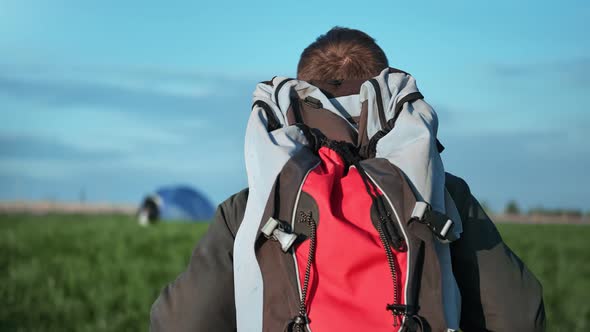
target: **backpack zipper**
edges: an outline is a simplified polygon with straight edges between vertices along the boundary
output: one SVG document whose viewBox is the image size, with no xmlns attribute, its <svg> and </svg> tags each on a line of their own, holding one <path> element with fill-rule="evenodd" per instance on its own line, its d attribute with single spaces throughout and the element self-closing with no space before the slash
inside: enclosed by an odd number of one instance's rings
<svg viewBox="0 0 590 332">
<path fill-rule="evenodd" d="M 296 257 L 295 250 L 291 248 L 291 253 L 293 260 L 297 278 L 297 285 L 300 299 L 298 315 L 294 318 L 290 325 L 292 329 L 291 331 L 304 331 L 300 326 L 305 326 L 309 332 L 311 332 L 311 329 L 309 325 L 309 320 L 307 317 L 307 312 L 305 312 L 305 320 L 297 319 L 301 317 L 301 303 L 305 304 L 305 300 L 301 284 L 299 278 L 299 270 Z M 299 200 L 302 192 L 303 186 L 308 176 L 315 168 L 321 164 L 321 161 L 319 161 L 308 170 L 303 178 L 296 195 L 294 207 L 293 208 L 291 224 L 292 229 L 295 229 L 295 223 L 297 215 L 297 209 L 299 204 Z M 306 267 L 306 277 L 304 281 L 309 279 L 310 272 L 307 271 L 311 269 L 311 265 L 310 261 L 311 255 L 309 255 L 308 260 L 309 269 Z M 315 229 L 314 231 L 314 244 L 315 242 Z M 305 291 L 307 294 L 307 286 Z M 295 327 L 299 330 L 294 330 Z M 314 222 L 314 226 L 316 226 L 315 221 Z M 315 244 L 314 246 L 314 252 L 315 250 Z M 304 309 L 307 310 L 306 306 Z"/>
<path fill-rule="evenodd" d="M 383 223 L 387 221 L 385 221 L 384 217 L 380 216 L 380 223 L 378 223 L 377 230 L 378 231 L 380 240 L 385 250 L 392 280 L 393 284 L 393 305 L 400 303 L 399 298 L 398 290 L 397 271 L 394 260 L 392 251 L 391 246 L 388 241 L 383 230 Z M 398 316 L 400 315 L 392 311 L 394 320 L 394 326 L 399 326 Z M 389 310 L 389 304 L 385 309 Z"/>
<path fill-rule="evenodd" d="M 400 303 L 397 284 L 398 285 L 397 271 L 392 250 L 392 246 L 398 251 L 407 251 L 408 262 L 407 264 L 408 272 L 410 267 L 409 258 L 408 239 L 398 215 L 393 204 L 382 189 L 377 183 L 364 169 L 357 160 L 351 167 L 355 167 L 362 179 L 366 190 L 371 198 L 379 216 L 379 221 L 375 227 L 378 231 L 379 237 L 386 254 L 393 284 L 393 304 L 386 304 L 386 310 L 391 311 L 394 321 L 392 326 L 397 327 L 401 325 L 400 329 L 402 329 L 406 320 L 407 312 L 407 306 Z M 396 218 L 396 220 L 403 234 L 402 240 L 394 226 L 390 230 L 391 218 L 391 214 L 384 206 L 383 197 L 387 200 Z M 404 293 L 407 299 L 407 292 L 408 278 L 406 278 L 406 283 L 404 287 Z M 398 320 L 399 316 L 403 316 L 402 320 L 400 325 Z M 380 195 L 375 194 L 377 190 L 380 191 Z"/>
<path fill-rule="evenodd" d="M 310 240 L 308 256 L 306 264 L 303 287 L 301 292 L 298 316 L 296 316 L 293 322 L 294 332 L 303 332 L 305 331 L 304 327 L 309 324 L 309 320 L 308 316 L 306 303 L 309 286 L 311 272 L 311 268 L 315 258 L 316 243 L 317 225 L 311 212 L 306 213 L 302 211 L 300 213 L 298 222 L 307 224 L 310 228 Z"/>
<path fill-rule="evenodd" d="M 385 249 L 390 270 L 394 286 L 393 295 L 394 303 L 386 305 L 386 309 L 392 312 L 394 320 L 394 327 L 400 326 L 400 330 L 403 327 L 406 320 L 406 313 L 405 306 L 400 303 L 399 295 L 397 289 L 397 271 L 395 267 L 395 263 L 391 246 L 387 240 L 383 226 L 387 221 L 380 211 L 380 222 L 377 228 L 381 242 Z M 410 258 L 411 252 L 408 245 L 408 238 L 406 233 L 399 218 L 399 216 L 392 202 L 375 180 L 364 169 L 362 170 L 371 182 L 381 193 L 382 197 L 384 197 L 395 215 L 395 219 L 403 235 L 407 251 L 407 271 L 410 271 Z M 407 300 L 407 296 L 408 282 L 409 278 L 407 278 L 403 289 L 403 291 Z M 398 320 L 399 316 L 403 316 L 400 325 Z M 387 212 L 387 216 L 390 220 L 391 215 Z"/>
</svg>

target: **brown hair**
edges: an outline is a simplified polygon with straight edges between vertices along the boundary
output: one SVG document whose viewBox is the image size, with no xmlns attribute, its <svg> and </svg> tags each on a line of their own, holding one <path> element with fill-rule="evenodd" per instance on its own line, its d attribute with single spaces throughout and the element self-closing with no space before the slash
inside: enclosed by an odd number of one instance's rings
<svg viewBox="0 0 590 332">
<path fill-rule="evenodd" d="M 297 70 L 297 78 L 303 80 L 322 80 L 367 79 L 378 75 L 384 68 L 388 67 L 388 61 L 385 54 L 372 37 L 361 31 L 342 27 L 334 27 L 325 34 L 320 36 L 302 52 Z"/>
</svg>

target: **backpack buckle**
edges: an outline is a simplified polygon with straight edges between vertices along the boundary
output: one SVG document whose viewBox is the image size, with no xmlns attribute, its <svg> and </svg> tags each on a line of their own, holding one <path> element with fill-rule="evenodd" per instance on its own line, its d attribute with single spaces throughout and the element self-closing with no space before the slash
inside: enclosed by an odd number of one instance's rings
<svg viewBox="0 0 590 332">
<path fill-rule="evenodd" d="M 422 220 L 426 211 L 430 210 L 432 208 L 431 207 L 428 203 L 424 202 L 416 202 L 416 203 L 412 212 L 411 217 L 411 218 L 415 218 L 418 220 Z"/>
<path fill-rule="evenodd" d="M 425 202 L 417 202 L 412 212 L 411 218 L 420 222 L 421 223 L 426 225 L 442 242 L 447 243 L 457 240 L 457 238 L 452 231 L 454 227 L 454 222 L 446 215 L 437 211 L 433 210 L 429 204 Z"/>
<path fill-rule="evenodd" d="M 266 238 L 278 241 L 280 244 L 283 252 L 287 252 L 291 247 L 297 238 L 297 234 L 293 233 L 289 224 L 283 221 L 270 217 L 263 227 L 262 227 L 261 231 L 265 236 Z"/>
</svg>

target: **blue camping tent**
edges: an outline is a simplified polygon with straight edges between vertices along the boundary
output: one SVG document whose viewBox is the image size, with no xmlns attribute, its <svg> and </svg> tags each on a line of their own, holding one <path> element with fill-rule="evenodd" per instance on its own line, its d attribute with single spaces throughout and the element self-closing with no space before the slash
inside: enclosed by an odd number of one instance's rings
<svg viewBox="0 0 590 332">
<path fill-rule="evenodd" d="M 146 197 L 141 206 L 138 213 L 139 223 L 146 224 L 157 220 L 166 221 L 174 220 L 177 221 L 208 221 L 213 218 L 215 209 L 211 202 L 201 193 L 195 189 L 187 186 L 170 186 L 160 188 L 153 194 Z"/>
</svg>

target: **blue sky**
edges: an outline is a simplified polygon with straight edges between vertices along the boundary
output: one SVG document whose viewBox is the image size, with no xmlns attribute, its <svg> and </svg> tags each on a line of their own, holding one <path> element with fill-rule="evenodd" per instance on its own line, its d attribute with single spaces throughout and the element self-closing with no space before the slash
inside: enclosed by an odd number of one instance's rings
<svg viewBox="0 0 590 332">
<path fill-rule="evenodd" d="M 391 65 L 414 74 L 424 95 L 440 115 L 440 139 L 447 148 L 443 154 L 446 169 L 466 179 L 477 197 L 500 210 L 509 199 L 515 199 L 525 208 L 539 206 L 590 209 L 590 150 L 585 135 L 590 127 L 588 104 L 590 88 L 590 40 L 587 36 L 590 8 L 589 1 L 399 2 L 338 2 L 178 1 L 159 2 L 119 1 L 0 0 L 0 200 L 40 199 L 77 200 L 82 190 L 90 201 L 137 203 L 144 194 L 163 184 L 188 183 L 200 188 L 216 203 L 246 185 L 243 162 L 243 136 L 254 84 L 275 75 L 294 76 L 299 54 L 315 37 L 336 25 L 360 28 L 376 38 L 390 59 Z"/>
</svg>

